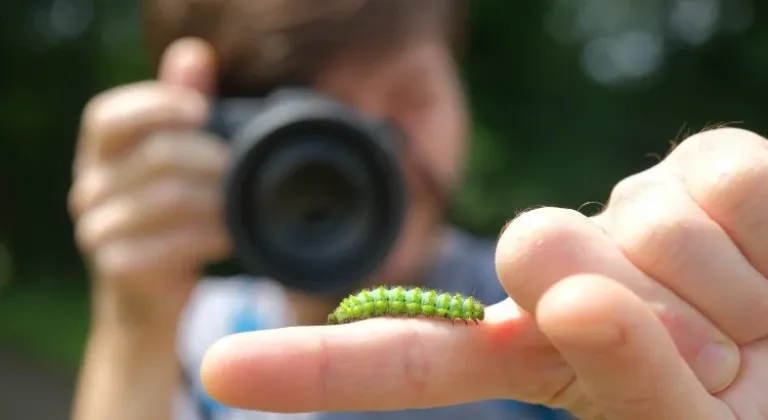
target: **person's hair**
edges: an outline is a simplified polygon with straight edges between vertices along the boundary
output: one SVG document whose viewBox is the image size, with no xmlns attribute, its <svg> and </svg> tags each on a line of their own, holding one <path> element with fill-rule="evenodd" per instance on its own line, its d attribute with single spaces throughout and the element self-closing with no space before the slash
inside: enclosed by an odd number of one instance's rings
<svg viewBox="0 0 768 420">
<path fill-rule="evenodd" d="M 220 95 L 261 95 L 277 86 L 286 85 L 307 85 L 313 83 L 319 72 L 341 53 L 351 49 L 378 55 L 396 48 L 414 37 L 427 34 L 441 36 L 455 48 L 460 48 L 463 42 L 467 0 L 143 0 L 143 17 L 147 44 L 153 65 L 157 66 L 160 57 L 170 42 L 183 37 L 199 37 L 211 43 L 218 55 L 218 87 Z"/>
</svg>

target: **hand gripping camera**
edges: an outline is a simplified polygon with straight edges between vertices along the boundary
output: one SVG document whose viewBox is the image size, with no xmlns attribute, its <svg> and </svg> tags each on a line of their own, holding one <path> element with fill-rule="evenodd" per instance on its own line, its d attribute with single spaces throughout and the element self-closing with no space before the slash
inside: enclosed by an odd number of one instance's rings
<svg viewBox="0 0 768 420">
<path fill-rule="evenodd" d="M 235 256 L 248 272 L 267 276 L 292 289 L 312 294 L 331 294 L 344 293 L 358 286 L 377 270 L 388 256 L 400 232 L 406 208 L 407 194 L 398 160 L 398 151 L 403 142 L 402 133 L 394 125 L 363 116 L 350 107 L 311 89 L 283 88 L 263 98 L 223 98 L 214 105 L 207 129 L 230 141 L 231 161 L 225 179 L 225 214 L 227 227 L 233 240 Z"/>
</svg>

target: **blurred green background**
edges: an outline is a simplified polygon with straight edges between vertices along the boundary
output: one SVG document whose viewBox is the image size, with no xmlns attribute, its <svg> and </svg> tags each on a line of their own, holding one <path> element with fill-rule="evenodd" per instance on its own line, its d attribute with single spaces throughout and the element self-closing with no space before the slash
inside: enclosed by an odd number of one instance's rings
<svg viewBox="0 0 768 420">
<path fill-rule="evenodd" d="M 728 123 L 768 134 L 765 97 L 768 90 L 768 27 L 763 10 L 768 4 L 751 0 L 473 0 L 470 45 L 463 64 L 476 120 L 470 174 L 453 210 L 453 221 L 479 234 L 496 235 L 503 223 L 521 210 L 540 205 L 575 207 L 594 214 L 604 201 L 613 185 L 624 176 L 651 166 L 670 149 L 670 143 L 713 124 Z M 37 401 L 67 401 L 88 324 L 88 279 L 72 240 L 72 228 L 66 209 L 72 155 L 81 109 L 90 96 L 111 86 L 150 77 L 144 58 L 135 0 L 29 0 L 4 3 L 0 27 L 1 74 L 0 209 L 0 396 L 29 382 Z M 28 415 L 23 418 L 66 418 L 65 408 L 55 408 L 51 417 Z M 3 414 L 4 399 L 23 401 L 24 397 L 0 397 L 0 418 L 15 419 L 12 414 Z M 40 384 L 57 383 L 56 374 L 64 375 L 58 388 Z"/>
</svg>

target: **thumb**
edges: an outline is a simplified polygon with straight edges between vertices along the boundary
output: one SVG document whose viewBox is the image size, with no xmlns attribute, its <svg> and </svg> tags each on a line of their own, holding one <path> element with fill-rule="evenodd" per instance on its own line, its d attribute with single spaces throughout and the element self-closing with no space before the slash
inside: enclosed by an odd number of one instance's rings
<svg viewBox="0 0 768 420">
<path fill-rule="evenodd" d="M 210 97 L 214 93 L 216 81 L 216 54 L 209 42 L 196 38 L 184 38 L 175 41 L 166 49 L 161 60 L 158 77 L 159 80 L 173 85 L 192 89 Z"/>
<path fill-rule="evenodd" d="M 594 403 L 600 415 L 576 413 L 585 417 L 615 420 L 688 420 L 721 420 L 733 418 L 724 403 L 709 395 L 677 351 L 674 343 L 663 325 L 643 301 L 619 283 L 597 275 L 580 275 L 563 280 L 551 288 L 538 303 L 536 316 L 540 327 L 573 368 L 577 376 L 578 386 L 588 399 Z"/>
</svg>

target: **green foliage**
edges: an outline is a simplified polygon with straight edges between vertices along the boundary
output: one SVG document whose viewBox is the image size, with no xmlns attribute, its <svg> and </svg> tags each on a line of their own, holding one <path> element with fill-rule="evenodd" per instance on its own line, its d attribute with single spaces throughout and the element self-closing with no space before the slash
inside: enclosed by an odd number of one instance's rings
<svg viewBox="0 0 768 420">
<path fill-rule="evenodd" d="M 682 130 L 696 131 L 710 123 L 738 121 L 746 127 L 766 132 L 761 95 L 767 83 L 763 76 L 768 65 L 765 49 L 768 33 L 756 20 L 745 34 L 720 32 L 698 47 L 679 46 L 666 56 L 660 71 L 622 84 L 599 84 L 584 71 L 584 51 L 590 39 L 585 35 L 573 42 L 560 42 L 546 22 L 557 16 L 562 27 L 571 28 L 563 17 L 587 4 L 587 0 L 572 2 L 565 9 L 559 1 L 510 4 L 502 0 L 472 2 L 470 44 L 462 63 L 475 117 L 475 129 L 470 168 L 464 188 L 455 201 L 453 220 L 478 233 L 494 235 L 508 218 L 531 206 L 548 205 L 577 207 L 586 202 L 604 200 L 613 184 L 626 174 L 646 168 L 655 162 L 649 154 L 663 155 Z M 43 262 L 69 265 L 79 265 L 65 204 L 70 180 L 71 158 L 81 109 L 87 99 L 107 87 L 144 78 L 149 75 L 136 22 L 136 5 L 132 2 L 100 2 L 80 12 L 92 17 L 80 32 L 55 35 L 56 22 L 50 5 L 31 2 L 10 6 L 5 32 L 16 36 L 3 37 L 0 47 L 7 60 L 8 77 L 2 79 L 0 126 L 6 140 L 0 143 L 0 174 L 5 181 L 0 188 L 0 237 L 15 257 L 14 265 L 23 273 Z M 660 13 L 647 4 L 629 1 L 638 13 Z M 31 21 L 44 25 L 31 32 L 25 24 Z M 627 27 L 638 27 L 640 21 L 626 21 Z M 41 16 L 51 18 L 47 28 Z"/>
<path fill-rule="evenodd" d="M 23 290 L 12 288 L 0 295 L 0 333 L 0 344 L 12 345 L 15 349 L 32 358 L 39 360 L 52 367 L 70 371 L 74 370 L 82 357 L 84 342 L 88 326 L 88 304 L 85 293 L 79 290 L 67 291 L 60 287 L 44 287 L 39 285 L 31 290 Z M 60 284 L 73 280 L 58 278 L 53 280 Z M 49 279 L 34 279 L 41 283 L 48 283 Z M 22 281 L 27 279 L 16 279 Z"/>
<path fill-rule="evenodd" d="M 640 0 L 602 1 L 598 7 L 587 7 L 598 0 L 515 2 L 507 0 L 472 1 L 470 44 L 463 62 L 475 123 L 470 167 L 464 190 L 456 197 L 452 217 L 457 223 L 481 234 L 495 235 L 506 221 L 524 209 L 541 205 L 579 207 L 588 202 L 605 200 L 613 184 L 626 175 L 647 168 L 668 151 L 670 141 L 718 122 L 739 122 L 741 126 L 768 134 L 763 98 L 768 85 L 768 26 L 739 0 L 721 1 L 714 28 L 702 39 L 702 22 L 690 24 L 686 32 L 675 26 L 674 14 L 657 3 Z M 72 10 L 63 11 L 61 2 L 12 2 L 4 8 L 4 23 L 0 29 L 0 54 L 4 56 L 0 121 L 0 241 L 13 257 L 15 303 L 0 304 L 0 319 L 13 319 L 20 331 L 39 313 L 25 308 L 29 305 L 58 307 L 57 298 L 35 303 L 25 291 L 48 287 L 43 280 L 62 270 L 81 270 L 66 206 L 75 139 L 82 107 L 91 96 L 110 86 L 145 78 L 149 75 L 136 22 L 136 2 L 68 2 Z M 66 286 L 83 294 L 87 284 L 83 275 Z M 584 207 L 585 212 L 596 212 L 600 205 Z M 624 77 L 620 71 L 635 71 L 634 77 Z M 644 75 L 636 69 L 653 67 Z M 665 46 L 661 54 L 651 48 Z M 630 55 L 646 51 L 645 57 Z"/>
</svg>

